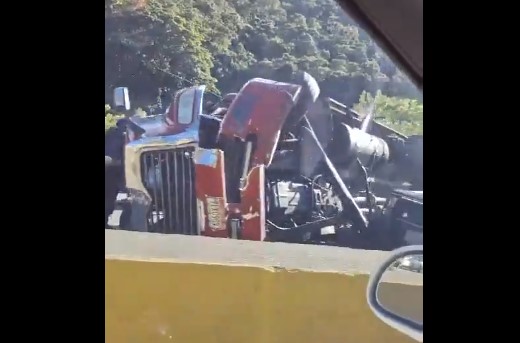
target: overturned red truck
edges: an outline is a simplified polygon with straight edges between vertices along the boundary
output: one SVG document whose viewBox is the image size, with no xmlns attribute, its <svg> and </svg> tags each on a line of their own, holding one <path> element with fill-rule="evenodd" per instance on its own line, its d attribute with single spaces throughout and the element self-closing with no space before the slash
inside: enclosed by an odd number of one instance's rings
<svg viewBox="0 0 520 343">
<path fill-rule="evenodd" d="M 297 82 L 287 83 L 258 78 L 248 81 L 236 95 L 226 98 L 231 102 L 211 112 L 205 110 L 205 86 L 199 86 L 182 89 L 175 94 L 172 103 L 163 115 L 124 119 L 117 124 L 124 141 L 124 150 L 118 154 L 113 142 L 106 141 L 106 155 L 107 173 L 112 168 L 112 175 L 121 175 L 104 183 L 113 190 L 105 192 L 106 219 L 113 209 L 117 194 L 115 184 L 120 183 L 128 196 L 120 205 L 122 209 L 119 228 L 127 230 L 194 235 L 264 241 L 349 245 L 363 245 L 367 248 L 391 249 L 401 245 L 422 243 L 422 137 L 408 137 L 379 123 L 369 114 L 363 117 L 332 99 L 320 97 L 318 84 L 309 74 L 303 73 Z"/>
</svg>

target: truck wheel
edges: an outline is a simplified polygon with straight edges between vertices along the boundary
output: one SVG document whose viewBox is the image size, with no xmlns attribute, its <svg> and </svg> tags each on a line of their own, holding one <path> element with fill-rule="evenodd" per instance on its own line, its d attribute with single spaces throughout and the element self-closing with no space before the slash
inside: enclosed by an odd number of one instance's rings
<svg viewBox="0 0 520 343">
<path fill-rule="evenodd" d="M 121 212 L 119 223 L 119 227 L 124 230 L 131 230 L 130 224 L 131 216 L 131 209 L 130 205 L 124 205 L 122 209 L 122 214 Z"/>
<path fill-rule="evenodd" d="M 118 193 L 119 191 L 119 182 L 121 177 L 121 173 L 119 169 L 114 167 L 105 168 L 105 226 L 108 226 L 108 221 L 109 217 L 112 213 L 114 211 Z"/>
</svg>

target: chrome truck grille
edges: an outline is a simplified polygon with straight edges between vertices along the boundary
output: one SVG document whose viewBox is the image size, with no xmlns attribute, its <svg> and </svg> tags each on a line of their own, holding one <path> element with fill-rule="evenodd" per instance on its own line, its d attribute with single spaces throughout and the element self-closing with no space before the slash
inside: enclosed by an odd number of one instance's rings
<svg viewBox="0 0 520 343">
<path fill-rule="evenodd" d="M 141 172 L 143 184 L 152 198 L 152 205 L 147 216 L 148 232 L 197 235 L 197 214 L 195 190 L 195 181 L 193 157 L 194 147 L 176 149 L 146 152 L 141 155 Z"/>
</svg>

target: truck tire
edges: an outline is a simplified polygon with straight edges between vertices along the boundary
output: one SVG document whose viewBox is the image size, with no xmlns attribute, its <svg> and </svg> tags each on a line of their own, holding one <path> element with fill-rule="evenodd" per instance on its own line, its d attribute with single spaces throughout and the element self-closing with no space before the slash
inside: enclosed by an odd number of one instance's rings
<svg viewBox="0 0 520 343">
<path fill-rule="evenodd" d="M 119 228 L 125 230 L 131 230 L 130 224 L 131 216 L 131 207 L 129 204 L 125 204 L 122 206 L 122 210 L 119 221 Z"/>
<path fill-rule="evenodd" d="M 122 165 L 125 140 L 125 131 L 117 127 L 113 127 L 106 131 L 105 136 L 105 226 L 108 226 L 108 220 L 115 208 L 115 204 L 120 186 L 124 180 L 124 168 Z"/>
<path fill-rule="evenodd" d="M 118 193 L 119 193 L 119 185 L 121 177 L 122 177 L 120 168 L 110 167 L 105 169 L 105 226 L 108 226 L 108 222 L 109 218 L 113 211 L 114 211 Z"/>
</svg>

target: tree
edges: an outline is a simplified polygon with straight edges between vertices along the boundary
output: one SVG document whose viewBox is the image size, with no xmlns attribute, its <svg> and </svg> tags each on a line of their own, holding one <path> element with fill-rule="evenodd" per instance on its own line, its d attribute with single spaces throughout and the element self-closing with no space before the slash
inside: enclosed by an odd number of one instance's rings
<svg viewBox="0 0 520 343">
<path fill-rule="evenodd" d="M 205 84 L 212 90 L 224 93 L 237 91 L 251 77 L 271 77 L 282 65 L 292 65 L 294 69 L 307 71 L 318 80 L 323 94 L 341 101 L 350 106 L 358 101 L 363 91 L 373 93 L 380 90 L 384 96 L 400 98 L 397 102 L 404 104 L 405 98 L 418 99 L 420 94 L 370 38 L 331 0 L 105 0 L 105 91 L 107 100 L 114 86 L 129 86 L 134 105 L 142 107 L 154 101 L 157 96 L 157 88 L 168 87 L 173 90 L 195 84 Z M 410 106 L 418 109 L 420 101 Z M 403 123 L 392 117 L 391 121 Z M 393 101 L 389 98 L 385 98 L 389 104 Z M 395 109 L 406 109 L 404 105 Z"/>
<path fill-rule="evenodd" d="M 405 134 L 423 134 L 423 105 L 416 99 L 389 97 L 378 91 L 374 97 L 368 92 L 364 91 L 360 96 L 359 101 L 353 108 L 361 114 L 365 114 L 374 111 L 379 121 Z"/>
</svg>

